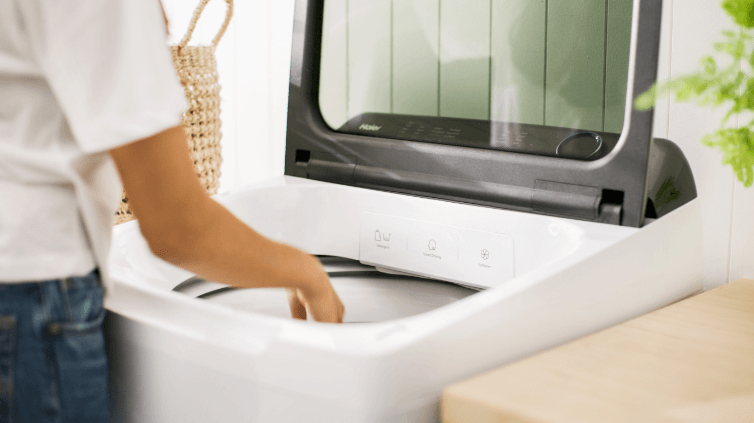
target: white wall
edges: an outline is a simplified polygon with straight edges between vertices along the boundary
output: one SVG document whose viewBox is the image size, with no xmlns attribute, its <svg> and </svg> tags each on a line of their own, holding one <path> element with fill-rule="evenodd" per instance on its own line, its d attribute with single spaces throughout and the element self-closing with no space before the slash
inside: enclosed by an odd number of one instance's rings
<svg viewBox="0 0 754 423">
<path fill-rule="evenodd" d="M 235 15 L 228 32 L 220 44 L 217 54 L 223 100 L 223 164 L 220 190 L 224 191 L 283 173 L 287 103 L 287 90 L 293 10 L 293 0 L 255 0 L 235 3 Z M 747 189 L 735 179 L 729 167 L 723 167 L 719 152 L 701 144 L 701 138 L 718 127 L 723 112 L 675 102 L 665 98 L 657 107 L 654 135 L 670 139 L 680 145 L 691 163 L 702 204 L 705 259 L 705 287 L 709 289 L 742 277 L 754 278 L 754 188 Z M 666 79 L 696 70 L 701 57 L 711 51 L 711 43 L 718 39 L 722 29 L 733 27 L 730 21 L 716 0 L 665 0 L 660 77 Z M 206 44 L 210 41 L 223 18 L 225 2 L 215 0 L 208 6 L 197 30 L 195 41 Z M 163 0 L 169 17 L 174 38 L 179 39 L 183 34 L 195 4 L 184 0 Z"/>
</svg>

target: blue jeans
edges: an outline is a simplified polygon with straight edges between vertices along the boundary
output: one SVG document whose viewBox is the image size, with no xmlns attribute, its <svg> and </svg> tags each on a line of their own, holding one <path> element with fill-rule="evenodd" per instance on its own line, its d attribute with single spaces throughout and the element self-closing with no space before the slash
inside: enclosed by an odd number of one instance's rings
<svg viewBox="0 0 754 423">
<path fill-rule="evenodd" d="M 105 312 L 102 302 L 102 290 L 98 274 L 96 270 L 86 276 L 41 282 L 17 284 L 0 284 L 0 423 L 93 423 L 107 422 L 107 365 L 102 324 Z"/>
</svg>

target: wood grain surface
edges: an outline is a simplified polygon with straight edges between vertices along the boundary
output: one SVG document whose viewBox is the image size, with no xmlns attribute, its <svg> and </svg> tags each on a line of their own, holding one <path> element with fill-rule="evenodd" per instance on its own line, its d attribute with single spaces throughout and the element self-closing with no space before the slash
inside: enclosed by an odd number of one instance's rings
<svg viewBox="0 0 754 423">
<path fill-rule="evenodd" d="M 610 422 L 725 423 L 754 422 L 754 280 L 742 279 L 546 352 L 448 387 L 443 394 L 443 422 L 605 423 Z"/>
</svg>

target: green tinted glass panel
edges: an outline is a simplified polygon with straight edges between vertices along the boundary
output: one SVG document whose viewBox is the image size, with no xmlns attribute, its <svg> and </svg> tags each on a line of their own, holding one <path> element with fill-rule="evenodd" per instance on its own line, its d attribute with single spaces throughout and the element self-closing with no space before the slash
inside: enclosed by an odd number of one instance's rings
<svg viewBox="0 0 754 423">
<path fill-rule="evenodd" d="M 334 130 L 364 135 L 505 150 L 591 160 L 604 156 L 617 141 L 624 122 L 633 0 L 325 0 L 319 93 L 320 110 L 327 124 Z"/>
</svg>

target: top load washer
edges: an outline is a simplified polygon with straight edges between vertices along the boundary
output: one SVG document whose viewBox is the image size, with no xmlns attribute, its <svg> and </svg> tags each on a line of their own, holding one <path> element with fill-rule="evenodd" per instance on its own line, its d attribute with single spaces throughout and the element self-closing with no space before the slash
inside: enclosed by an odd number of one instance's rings
<svg viewBox="0 0 754 423">
<path fill-rule="evenodd" d="M 647 0 L 595 2 L 550 2 L 296 0 L 284 175 L 217 196 L 216 200 L 262 234 L 319 256 L 346 308 L 345 325 L 290 320 L 283 291 L 272 289 L 236 289 L 202 279 L 153 256 L 134 221 L 116 227 L 109 267 L 116 287 L 107 299 L 113 421 L 144 422 L 431 422 L 439 420 L 438 400 L 443 386 L 652 310 L 701 290 L 702 267 L 699 205 L 690 168 L 680 149 L 668 140 L 652 139 L 652 112 L 633 110 L 632 100 L 656 80 L 661 2 Z M 573 22 L 598 22 L 585 27 Z"/>
</svg>

